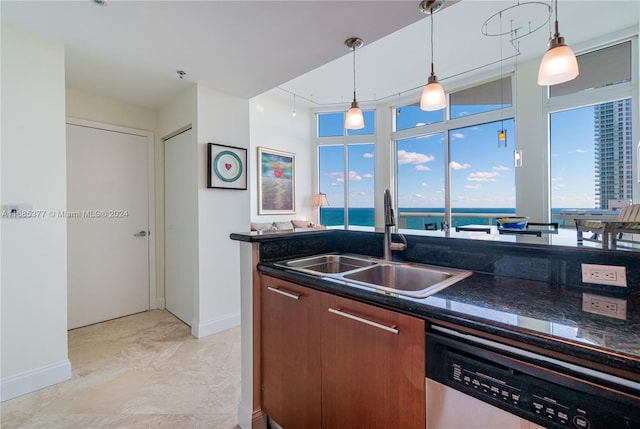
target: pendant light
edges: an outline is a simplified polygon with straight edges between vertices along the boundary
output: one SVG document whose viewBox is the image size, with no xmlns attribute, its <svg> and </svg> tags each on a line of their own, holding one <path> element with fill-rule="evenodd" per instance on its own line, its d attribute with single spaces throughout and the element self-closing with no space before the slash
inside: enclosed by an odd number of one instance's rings
<svg viewBox="0 0 640 429">
<path fill-rule="evenodd" d="M 350 129 L 355 130 L 364 128 L 364 119 L 362 111 L 360 108 L 356 99 L 356 80 L 355 57 L 355 51 L 364 45 L 364 43 L 362 39 L 355 37 L 354 38 L 350 38 L 345 41 L 346 46 L 353 51 L 353 100 L 350 108 L 346 115 L 344 125 L 345 129 Z"/>
<path fill-rule="evenodd" d="M 420 102 L 420 108 L 425 111 L 434 111 L 444 109 L 446 106 L 446 97 L 442 86 L 437 80 L 437 78 L 434 72 L 433 51 L 433 14 L 442 7 L 444 0 L 435 1 L 433 0 L 423 0 L 420 4 L 420 8 L 423 13 L 429 13 L 431 17 L 431 27 L 430 31 L 431 41 L 431 72 L 427 84 L 423 90 Z"/>
<path fill-rule="evenodd" d="M 544 86 L 560 84 L 571 80 L 577 77 L 579 73 L 577 60 L 571 48 L 565 44 L 564 38 L 559 35 L 557 12 L 557 0 L 555 0 L 555 32 L 554 36 L 550 41 L 549 48 L 542 60 L 539 68 L 538 79 L 538 84 Z"/>
<path fill-rule="evenodd" d="M 498 147 L 504 146 L 506 149 L 507 145 L 507 131 L 504 127 L 504 85 L 503 78 L 504 80 L 503 71 L 503 48 L 502 50 L 503 42 L 502 37 L 503 33 L 502 24 L 502 11 L 499 12 L 500 26 L 500 35 L 499 39 L 500 45 L 500 86 L 501 120 L 501 128 L 498 132 Z"/>
</svg>

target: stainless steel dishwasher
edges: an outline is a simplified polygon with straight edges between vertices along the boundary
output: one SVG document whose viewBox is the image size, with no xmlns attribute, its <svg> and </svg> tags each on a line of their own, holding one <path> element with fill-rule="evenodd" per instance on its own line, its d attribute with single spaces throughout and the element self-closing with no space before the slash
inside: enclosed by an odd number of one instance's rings
<svg viewBox="0 0 640 429">
<path fill-rule="evenodd" d="M 615 429 L 640 428 L 640 383 L 618 377 L 514 347 L 439 326 L 432 326 L 426 335 L 427 429 L 473 429 L 526 428 Z"/>
</svg>

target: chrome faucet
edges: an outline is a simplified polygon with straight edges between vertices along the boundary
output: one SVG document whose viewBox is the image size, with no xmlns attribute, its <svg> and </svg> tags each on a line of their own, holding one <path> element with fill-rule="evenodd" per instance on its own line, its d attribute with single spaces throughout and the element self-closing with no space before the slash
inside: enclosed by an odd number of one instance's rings
<svg viewBox="0 0 640 429">
<path fill-rule="evenodd" d="M 402 243 L 392 243 L 391 228 L 395 226 L 395 218 L 392 206 L 390 189 L 386 189 L 384 193 L 384 219 L 385 223 L 384 236 L 384 245 L 383 256 L 385 260 L 392 260 L 392 251 L 404 251 L 407 247 L 407 242 L 405 238 L 402 234 L 398 234 L 402 241 Z"/>
</svg>

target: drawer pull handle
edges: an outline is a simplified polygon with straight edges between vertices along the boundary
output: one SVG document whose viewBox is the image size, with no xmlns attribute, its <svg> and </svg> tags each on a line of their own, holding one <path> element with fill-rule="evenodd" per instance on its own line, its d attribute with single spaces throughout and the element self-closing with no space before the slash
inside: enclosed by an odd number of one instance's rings
<svg viewBox="0 0 640 429">
<path fill-rule="evenodd" d="M 386 331 L 395 334 L 399 334 L 399 330 L 394 327 L 390 327 L 367 319 L 362 318 L 358 316 L 345 312 L 340 309 L 329 308 L 328 311 L 331 313 L 344 317 L 366 324 Z"/>
<path fill-rule="evenodd" d="M 297 300 L 299 299 L 301 295 L 290 292 L 273 287 L 268 286 L 267 289 L 271 291 L 282 295 L 293 299 Z"/>
</svg>

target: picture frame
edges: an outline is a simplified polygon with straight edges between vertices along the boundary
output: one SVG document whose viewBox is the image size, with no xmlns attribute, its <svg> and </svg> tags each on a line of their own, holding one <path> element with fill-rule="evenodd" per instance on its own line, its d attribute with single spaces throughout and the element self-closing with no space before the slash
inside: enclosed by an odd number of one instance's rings
<svg viewBox="0 0 640 429">
<path fill-rule="evenodd" d="M 270 214 L 295 214 L 295 154 L 281 151 L 258 147 L 258 156 L 257 160 L 258 168 L 258 213 L 267 215 Z"/>
<path fill-rule="evenodd" d="M 214 188 L 243 190 L 247 190 L 247 149 L 213 143 L 208 143 L 207 154 L 207 188 Z"/>
</svg>

